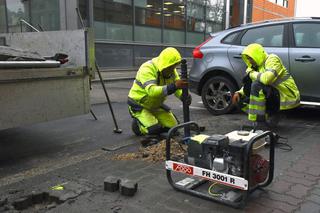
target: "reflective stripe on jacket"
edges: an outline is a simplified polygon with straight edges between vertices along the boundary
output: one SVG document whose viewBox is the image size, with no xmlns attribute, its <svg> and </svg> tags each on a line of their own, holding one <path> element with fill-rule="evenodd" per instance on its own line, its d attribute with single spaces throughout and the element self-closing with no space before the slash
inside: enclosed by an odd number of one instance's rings
<svg viewBox="0 0 320 213">
<path fill-rule="evenodd" d="M 175 69 L 173 73 L 170 78 L 164 78 L 161 73 L 162 70 L 177 63 L 181 62 L 181 57 L 178 51 L 174 48 L 167 48 L 163 50 L 159 56 L 155 58 L 142 64 L 137 73 L 135 79 L 131 88 L 128 96 L 132 99 L 137 103 L 143 107 L 150 110 L 158 108 L 162 105 L 168 95 L 167 90 L 167 85 L 174 83 L 180 77 Z M 182 94 L 182 90 L 178 89 L 175 94 L 179 99 Z"/>
<path fill-rule="evenodd" d="M 273 54 L 268 55 L 264 50 L 262 46 L 258 44 L 251 44 L 243 51 L 242 55 L 244 60 L 248 67 L 246 72 L 249 73 L 250 77 L 253 81 L 257 80 L 265 85 L 269 85 L 275 87 L 279 91 L 280 97 L 280 110 L 291 109 L 297 107 L 300 103 L 300 94 L 296 84 L 294 80 L 288 72 L 282 63 L 281 59 L 277 55 Z M 250 56 L 257 63 L 258 67 L 256 71 L 253 70 L 252 66 L 246 56 Z"/>
</svg>

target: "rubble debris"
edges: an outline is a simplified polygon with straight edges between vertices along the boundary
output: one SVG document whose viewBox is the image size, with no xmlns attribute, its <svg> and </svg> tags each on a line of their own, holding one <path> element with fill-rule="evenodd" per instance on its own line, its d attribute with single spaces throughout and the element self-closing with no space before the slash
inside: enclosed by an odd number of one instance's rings
<svg viewBox="0 0 320 213">
<path fill-rule="evenodd" d="M 111 158 L 113 159 L 111 160 L 142 160 L 155 163 L 165 161 L 166 157 L 166 142 L 167 141 L 163 140 L 156 144 L 151 146 L 145 147 L 140 147 L 138 151 L 134 153 L 129 153 L 117 154 Z M 180 159 L 183 158 L 186 151 L 187 146 L 176 141 L 172 140 L 171 143 L 171 152 L 172 158 Z"/>
</svg>

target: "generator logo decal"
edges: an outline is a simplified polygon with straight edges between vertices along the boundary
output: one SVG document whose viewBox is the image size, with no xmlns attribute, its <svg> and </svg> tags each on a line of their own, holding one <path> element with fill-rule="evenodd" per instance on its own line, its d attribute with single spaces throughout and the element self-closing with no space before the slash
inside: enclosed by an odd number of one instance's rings
<svg viewBox="0 0 320 213">
<path fill-rule="evenodd" d="M 176 172 L 184 173 L 185 174 L 199 177 L 218 182 L 224 185 L 227 185 L 236 188 L 244 190 L 248 190 L 248 181 L 242 177 L 235 176 L 228 174 L 210 170 L 203 168 L 186 164 L 174 161 L 166 161 L 166 169 L 169 170 Z"/>
<path fill-rule="evenodd" d="M 173 164 L 173 170 L 177 172 L 180 172 L 185 173 L 189 175 L 193 175 L 193 167 L 180 164 L 174 163 Z"/>
</svg>

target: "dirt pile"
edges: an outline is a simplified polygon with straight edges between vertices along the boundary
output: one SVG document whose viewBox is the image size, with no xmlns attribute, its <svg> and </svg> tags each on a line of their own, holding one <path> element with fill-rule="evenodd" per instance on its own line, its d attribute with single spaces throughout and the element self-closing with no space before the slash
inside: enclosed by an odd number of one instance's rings
<svg viewBox="0 0 320 213">
<path fill-rule="evenodd" d="M 112 160 L 134 160 L 134 159 L 138 160 L 142 160 L 150 162 L 158 162 L 165 161 L 166 157 L 166 142 L 167 141 L 163 140 L 158 143 L 154 145 L 146 147 L 140 147 L 138 151 L 134 153 L 128 153 L 118 154 L 112 157 Z M 174 159 L 182 159 L 186 151 L 187 147 L 186 145 L 178 143 L 177 141 L 171 141 L 171 158 Z"/>
</svg>

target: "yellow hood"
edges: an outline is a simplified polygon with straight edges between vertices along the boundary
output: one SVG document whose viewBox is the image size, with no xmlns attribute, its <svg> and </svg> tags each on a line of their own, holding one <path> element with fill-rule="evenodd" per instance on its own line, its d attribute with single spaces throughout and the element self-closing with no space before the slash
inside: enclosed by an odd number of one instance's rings
<svg viewBox="0 0 320 213">
<path fill-rule="evenodd" d="M 258 66 L 259 68 L 264 63 L 268 55 L 267 54 L 264 49 L 260 44 L 254 43 L 249 45 L 243 50 L 242 54 L 242 58 L 249 68 L 250 67 L 252 66 L 250 62 L 248 60 L 246 56 L 248 56 L 252 58 L 256 63 Z"/>
<path fill-rule="evenodd" d="M 158 69 L 160 72 L 164 69 L 181 61 L 181 56 L 177 49 L 176 49 L 172 47 L 168 47 L 163 50 L 158 57 L 152 59 L 152 61 Z"/>
</svg>

